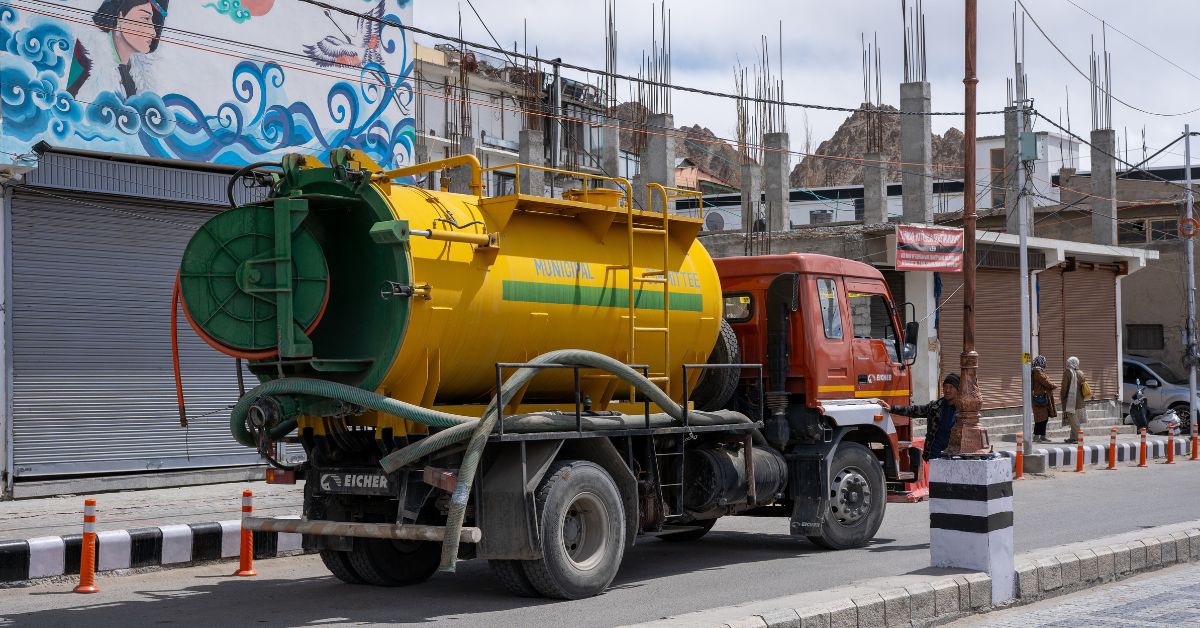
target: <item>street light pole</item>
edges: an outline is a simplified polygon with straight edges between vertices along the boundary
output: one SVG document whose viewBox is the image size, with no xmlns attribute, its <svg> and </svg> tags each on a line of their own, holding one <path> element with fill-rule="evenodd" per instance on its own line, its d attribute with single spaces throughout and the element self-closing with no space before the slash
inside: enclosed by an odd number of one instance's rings
<svg viewBox="0 0 1200 628">
<path fill-rule="evenodd" d="M 1195 402 L 1197 397 L 1196 332 L 1195 328 L 1196 310 L 1196 287 L 1194 263 L 1194 238 L 1187 238 L 1186 243 L 1187 280 L 1188 289 L 1187 300 L 1188 309 L 1186 325 L 1186 341 L 1187 361 L 1189 368 L 1189 411 L 1188 422 L 1193 435 L 1197 434 L 1197 406 Z M 1191 171 L 1190 125 L 1185 125 L 1184 133 L 1185 153 L 1185 214 L 1188 223 L 1193 220 L 1193 195 Z"/>
<path fill-rule="evenodd" d="M 961 389 L 957 409 L 957 419 L 951 433 L 946 453 L 955 454 L 978 455 L 990 453 L 991 449 L 986 431 L 980 424 L 980 412 L 982 401 L 977 378 L 978 355 L 975 349 L 976 249 L 976 174 L 975 170 L 976 128 L 976 100 L 977 0 L 965 0 L 964 151 L 964 249 L 963 270 L 964 310 L 962 351 L 960 362 Z"/>
</svg>

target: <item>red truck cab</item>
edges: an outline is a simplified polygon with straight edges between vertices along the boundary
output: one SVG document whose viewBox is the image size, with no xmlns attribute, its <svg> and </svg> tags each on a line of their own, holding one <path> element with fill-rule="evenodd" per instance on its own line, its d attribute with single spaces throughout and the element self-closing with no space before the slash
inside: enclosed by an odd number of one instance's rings
<svg viewBox="0 0 1200 628">
<path fill-rule="evenodd" d="M 793 490 L 796 505 L 792 529 L 823 529 L 819 538 L 837 538 L 844 530 L 830 524 L 830 518 L 850 529 L 859 522 L 840 517 L 847 505 L 827 496 L 838 491 L 843 466 L 837 457 L 840 450 L 870 450 L 888 482 L 913 481 L 920 466 L 919 449 L 912 447 L 911 421 L 904 417 L 890 415 L 883 406 L 911 403 L 911 366 L 916 347 L 904 341 L 917 335 L 917 322 L 901 327 L 900 312 L 880 271 L 867 264 L 822 254 L 789 254 L 715 259 L 724 295 L 724 317 L 736 335 L 743 363 L 765 365 L 764 390 L 758 390 L 758 373 L 744 372 L 734 402 L 747 413 L 761 409 L 767 441 L 786 455 L 796 478 L 811 478 Z"/>
</svg>

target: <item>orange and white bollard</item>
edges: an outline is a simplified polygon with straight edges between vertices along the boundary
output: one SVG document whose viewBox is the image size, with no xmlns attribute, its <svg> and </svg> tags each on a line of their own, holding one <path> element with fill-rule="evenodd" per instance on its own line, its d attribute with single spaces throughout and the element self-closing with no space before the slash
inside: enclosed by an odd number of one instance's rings
<svg viewBox="0 0 1200 628">
<path fill-rule="evenodd" d="M 252 503 L 252 490 L 244 490 L 242 494 L 242 523 L 240 533 L 240 545 L 239 568 L 233 575 L 238 576 L 257 576 L 256 572 L 253 568 L 253 532 L 245 527 L 245 519 L 251 515 L 253 510 Z"/>
<path fill-rule="evenodd" d="M 1084 461 L 1085 451 L 1083 441 L 1083 431 L 1081 428 L 1077 433 L 1077 443 L 1078 441 L 1076 456 L 1076 467 L 1075 472 L 1080 473 L 1084 473 Z"/>
<path fill-rule="evenodd" d="M 1163 464 L 1175 464 L 1175 441 L 1174 437 L 1175 433 L 1175 427 L 1168 428 L 1168 436 L 1166 456 L 1166 460 Z"/>
<path fill-rule="evenodd" d="M 73 589 L 75 593 L 97 593 L 98 589 L 95 584 L 96 536 L 95 528 L 96 514 L 96 499 L 85 499 L 85 508 L 83 520 L 83 535 L 80 562 L 80 577 L 78 586 Z"/>
<path fill-rule="evenodd" d="M 1116 470 L 1117 446 L 1117 436 L 1118 430 L 1115 426 L 1110 429 L 1110 441 L 1108 451 L 1107 470 Z"/>
<path fill-rule="evenodd" d="M 1197 434 L 1198 428 L 1197 424 L 1194 423 L 1190 425 L 1191 431 L 1190 444 L 1191 442 L 1190 460 L 1195 461 L 1200 459 L 1200 435 Z"/>
<path fill-rule="evenodd" d="M 1142 468 L 1147 467 L 1147 444 L 1146 439 L 1147 433 L 1146 428 L 1140 428 L 1139 463 L 1137 467 Z"/>
<path fill-rule="evenodd" d="M 1019 432 L 1016 435 L 1015 469 L 1014 477 L 1018 480 L 1023 479 L 1023 434 Z"/>
</svg>

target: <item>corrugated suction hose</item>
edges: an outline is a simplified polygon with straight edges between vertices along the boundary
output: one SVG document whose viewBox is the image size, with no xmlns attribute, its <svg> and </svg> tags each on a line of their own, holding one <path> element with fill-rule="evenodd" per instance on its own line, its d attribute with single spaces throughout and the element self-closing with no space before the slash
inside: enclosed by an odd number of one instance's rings
<svg viewBox="0 0 1200 628">
<path fill-rule="evenodd" d="M 434 452 L 469 439 L 449 507 L 440 570 L 454 572 L 467 504 L 484 447 L 496 423 L 499 408 L 508 404 L 516 393 L 540 372 L 541 368 L 527 367 L 518 370 L 505 382 L 479 419 L 437 411 L 403 402 L 351 386 L 320 380 L 297 378 L 284 379 L 263 383 L 244 396 L 232 410 L 231 429 L 239 443 L 255 447 L 255 438 L 246 425 L 246 415 L 253 402 L 264 395 L 299 394 L 336 399 L 444 430 L 383 458 L 380 465 L 391 472 Z M 559 365 L 578 366 L 605 371 L 632 385 L 634 389 L 664 410 L 665 414 L 652 415 L 652 422 L 658 424 L 677 424 L 683 421 L 683 409 L 661 389 L 629 366 L 608 356 L 589 351 L 568 349 L 549 352 L 529 361 L 534 365 Z M 506 419 L 506 429 L 511 425 L 515 431 L 543 431 L 549 429 L 571 429 L 575 427 L 575 417 L 570 414 L 536 414 Z M 699 424 L 727 424 L 751 421 L 746 416 L 732 412 L 694 412 L 688 414 Z M 627 419 L 606 421 L 602 419 L 588 421 L 588 429 L 598 430 L 637 426 Z M 296 428 L 295 419 L 289 419 L 270 429 L 268 436 L 277 440 Z M 765 444 L 756 429 L 753 433 L 756 443 Z M 645 417 L 629 417 L 641 420 Z"/>
</svg>

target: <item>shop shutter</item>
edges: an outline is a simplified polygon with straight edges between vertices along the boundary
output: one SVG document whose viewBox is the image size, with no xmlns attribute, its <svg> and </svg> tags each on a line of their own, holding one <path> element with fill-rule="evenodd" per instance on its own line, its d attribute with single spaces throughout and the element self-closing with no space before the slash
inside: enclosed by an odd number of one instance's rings
<svg viewBox="0 0 1200 628">
<path fill-rule="evenodd" d="M 1081 269 L 1063 273 L 1065 317 L 1064 349 L 1066 355 L 1078 357 L 1083 371 L 1088 378 L 1095 399 L 1114 399 L 1118 398 L 1119 386 L 1115 291 L 1115 271 L 1104 269 Z"/>
<path fill-rule="evenodd" d="M 1064 321 L 1063 272 L 1061 268 L 1050 268 L 1038 274 L 1036 295 L 1038 327 L 1038 353 L 1047 359 L 1046 373 L 1053 383 L 1057 386 L 1061 381 L 1066 359 L 1064 347 Z"/>
<path fill-rule="evenodd" d="M 976 298 L 976 350 L 980 357 L 978 369 L 980 391 L 983 399 L 983 409 L 1009 408 L 1021 406 L 1019 287 L 1019 276 L 1015 271 L 979 269 L 977 273 Z M 961 274 L 943 274 L 940 339 L 942 348 L 941 357 L 942 373 L 958 372 L 962 345 L 963 298 Z"/>
<path fill-rule="evenodd" d="M 76 197 L 57 191 L 56 198 L 18 190 L 11 204 L 14 475 L 32 477 L 74 473 L 121 472 L 191 468 L 258 463 L 257 453 L 234 442 L 229 432 L 227 406 L 237 400 L 234 360 L 214 351 L 197 338 L 180 315 L 179 327 L 187 408 L 193 418 L 189 430 L 180 428 L 170 360 L 169 317 L 172 286 L 183 249 L 195 228 L 211 216 L 214 210 L 92 195 Z"/>
</svg>

